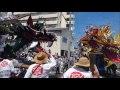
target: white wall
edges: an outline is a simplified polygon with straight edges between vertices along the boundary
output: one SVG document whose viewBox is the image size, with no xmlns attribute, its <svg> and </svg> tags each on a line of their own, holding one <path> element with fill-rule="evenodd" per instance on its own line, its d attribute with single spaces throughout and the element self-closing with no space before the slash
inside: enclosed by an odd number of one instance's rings
<svg viewBox="0 0 120 90">
<path fill-rule="evenodd" d="M 70 31 L 66 30 L 62 30 L 62 35 L 61 39 L 62 37 L 61 42 L 61 47 L 62 45 L 61 49 L 63 50 L 67 50 L 68 52 L 68 39 L 69 41 L 68 37 L 69 39 L 68 35 L 69 37 L 68 32 Z M 67 38 L 67 43 L 65 43 L 62 41 L 63 37 Z"/>
<path fill-rule="evenodd" d="M 59 57 L 61 54 L 61 50 L 65 50 L 68 51 L 69 39 L 69 33 L 68 35 L 69 30 L 65 30 L 57 31 L 57 30 L 53 33 L 56 33 L 57 37 L 57 41 L 55 41 L 51 47 L 47 47 L 48 43 L 42 43 L 41 45 L 44 49 L 49 50 L 50 49 L 52 53 L 52 55 L 55 55 L 55 53 L 58 53 Z M 63 37 L 66 37 L 67 39 L 67 43 L 65 43 L 62 41 Z M 70 50 L 73 51 L 73 46 L 70 46 Z"/>
<path fill-rule="evenodd" d="M 69 33 L 70 33 L 69 30 L 63 30 L 62 33 L 62 37 L 66 37 L 67 39 L 67 43 L 62 42 L 62 38 L 61 41 L 61 50 L 63 50 L 68 51 L 69 49 L 70 48 L 70 52 L 74 52 L 74 46 L 71 44 L 70 44 L 71 43 L 69 42 L 73 40 L 68 36 L 70 36 Z M 69 48 L 69 44 L 71 46 Z M 70 39 L 69 41 L 69 37 Z"/>
<path fill-rule="evenodd" d="M 61 18 L 61 25 L 60 23 L 61 28 L 66 28 L 66 24 L 67 24 L 64 17 L 62 15 Z M 66 16 L 66 12 L 62 12 L 63 15 Z"/>
<path fill-rule="evenodd" d="M 47 47 L 48 43 L 42 43 L 41 46 L 47 50 L 49 50 L 50 49 L 52 53 L 52 55 L 55 55 L 55 53 L 58 53 L 58 55 L 61 55 L 61 43 L 60 45 L 61 39 L 61 32 L 59 31 L 54 32 L 57 34 L 57 41 L 55 41 L 51 47 Z"/>
</svg>

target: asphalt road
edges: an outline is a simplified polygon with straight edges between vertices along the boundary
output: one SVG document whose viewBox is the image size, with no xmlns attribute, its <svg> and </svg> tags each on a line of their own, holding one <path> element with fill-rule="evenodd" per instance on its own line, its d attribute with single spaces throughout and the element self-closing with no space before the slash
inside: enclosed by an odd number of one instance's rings
<svg viewBox="0 0 120 90">
<path fill-rule="evenodd" d="M 54 72 L 50 73 L 49 79 L 50 78 L 61 78 L 61 77 L 63 73 L 57 74 Z"/>
</svg>

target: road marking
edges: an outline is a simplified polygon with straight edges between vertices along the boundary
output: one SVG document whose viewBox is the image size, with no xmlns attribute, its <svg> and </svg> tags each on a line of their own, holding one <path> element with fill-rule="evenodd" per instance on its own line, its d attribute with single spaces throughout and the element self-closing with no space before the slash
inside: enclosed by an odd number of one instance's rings
<svg viewBox="0 0 120 90">
<path fill-rule="evenodd" d="M 118 70 L 116 70 L 117 77 L 118 76 L 120 76 L 120 71 Z"/>
<path fill-rule="evenodd" d="M 120 71 L 117 70 L 115 71 L 120 73 Z"/>
</svg>

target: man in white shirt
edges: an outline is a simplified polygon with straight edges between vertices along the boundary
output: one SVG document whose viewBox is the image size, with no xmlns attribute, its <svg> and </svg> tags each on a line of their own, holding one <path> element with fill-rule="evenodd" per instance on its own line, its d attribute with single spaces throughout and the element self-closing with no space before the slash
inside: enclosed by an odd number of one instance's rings
<svg viewBox="0 0 120 90">
<path fill-rule="evenodd" d="M 27 68 L 31 65 L 27 64 L 25 64 L 19 60 L 11 58 L 8 59 L 10 60 L 11 59 L 12 64 L 13 62 L 14 67 L 15 71 L 14 69 L 15 77 L 17 77 L 22 73 L 21 69 L 24 68 L 25 69 L 29 69 Z M 20 78 L 22 78 L 21 76 Z"/>
<path fill-rule="evenodd" d="M 13 63 L 9 60 L 7 59 L 3 59 L 0 63 L 0 78 L 9 78 L 14 77 L 15 73 L 14 75 L 14 67 Z"/>
<path fill-rule="evenodd" d="M 60 64 L 60 73 L 64 72 L 63 71 L 64 62 L 63 61 L 63 57 L 61 57 Z"/>
<path fill-rule="evenodd" d="M 93 75 L 89 70 L 90 64 L 90 60 L 89 62 L 88 58 L 84 57 L 81 57 L 77 63 L 74 64 L 76 65 L 66 71 L 63 75 L 62 78 L 98 78 L 99 77 L 99 73 L 97 69 L 96 65 L 94 65 L 94 70 Z"/>
<path fill-rule="evenodd" d="M 49 78 L 49 74 L 52 69 L 56 64 L 56 62 L 52 55 L 50 54 L 48 59 L 48 55 L 44 52 L 40 52 L 34 57 L 34 61 L 37 63 L 35 64 L 30 65 L 24 77 L 25 78 Z"/>
<path fill-rule="evenodd" d="M 66 57 L 64 60 L 63 72 L 67 71 L 69 67 L 69 61 Z"/>
<path fill-rule="evenodd" d="M 56 58 L 57 62 L 56 60 L 56 74 L 60 74 L 60 69 L 61 61 L 59 56 L 57 60 Z"/>
</svg>

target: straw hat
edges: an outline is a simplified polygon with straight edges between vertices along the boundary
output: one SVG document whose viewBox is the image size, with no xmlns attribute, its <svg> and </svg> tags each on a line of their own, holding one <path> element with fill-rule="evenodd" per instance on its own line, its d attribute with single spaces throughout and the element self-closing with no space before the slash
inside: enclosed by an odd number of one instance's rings
<svg viewBox="0 0 120 90">
<path fill-rule="evenodd" d="M 48 55 L 44 52 L 40 52 L 34 57 L 34 61 L 39 64 L 41 64 L 46 63 L 48 59 Z"/>
<path fill-rule="evenodd" d="M 84 57 L 81 57 L 77 63 L 75 63 L 76 66 L 89 67 L 90 67 L 90 60 L 89 62 L 88 58 Z"/>
</svg>

